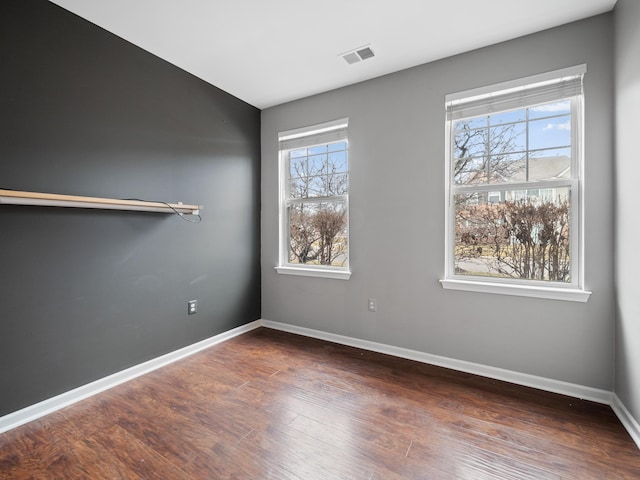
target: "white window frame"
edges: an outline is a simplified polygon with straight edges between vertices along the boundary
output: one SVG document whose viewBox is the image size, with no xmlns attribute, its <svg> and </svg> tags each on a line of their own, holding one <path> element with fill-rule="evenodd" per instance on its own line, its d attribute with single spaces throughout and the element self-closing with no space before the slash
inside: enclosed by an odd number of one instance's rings
<svg viewBox="0 0 640 480">
<path fill-rule="evenodd" d="M 586 71 L 586 64 L 448 95 L 445 99 L 447 109 L 446 132 L 446 180 L 445 277 L 439 281 L 445 289 L 583 302 L 587 301 L 591 293 L 584 288 L 584 223 L 583 192 L 584 186 L 583 149 L 584 133 L 582 77 Z M 496 192 L 496 185 L 466 186 L 454 185 L 453 173 L 453 120 L 474 117 L 487 112 L 496 113 L 559 100 L 557 90 L 562 88 L 566 79 L 575 90 L 577 77 L 579 77 L 579 92 L 571 91 L 565 96 L 571 99 L 572 141 L 571 178 L 548 181 L 523 182 L 498 185 L 500 190 L 519 190 L 569 187 L 571 194 L 570 209 L 571 227 L 571 283 L 566 283 L 521 279 L 483 277 L 457 274 L 454 265 L 455 229 L 455 205 L 453 199 L 455 194 L 467 191 L 480 192 Z M 550 93 L 544 93 L 548 84 Z M 458 116 L 454 118 L 454 110 Z"/>
<path fill-rule="evenodd" d="M 349 194 L 329 197 L 314 197 L 304 199 L 304 203 L 308 203 L 332 201 L 340 201 L 345 202 L 347 228 L 347 263 L 343 266 L 296 264 L 289 262 L 289 228 L 288 207 L 293 203 L 300 200 L 292 200 L 289 194 L 290 181 L 289 158 L 289 151 L 296 149 L 346 141 L 348 145 L 348 117 L 336 120 L 280 132 L 278 136 L 279 144 L 279 264 L 275 268 L 279 274 L 305 276 L 348 280 L 351 275 L 349 264 L 349 249 L 350 245 L 349 232 Z M 349 175 L 350 156 L 347 152 L 347 175 Z"/>
</svg>

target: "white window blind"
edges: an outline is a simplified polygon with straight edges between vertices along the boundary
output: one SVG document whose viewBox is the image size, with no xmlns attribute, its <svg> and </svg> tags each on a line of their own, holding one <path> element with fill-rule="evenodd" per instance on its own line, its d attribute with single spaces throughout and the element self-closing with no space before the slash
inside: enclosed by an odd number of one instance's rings
<svg viewBox="0 0 640 480">
<path fill-rule="evenodd" d="M 553 102 L 577 96 L 582 94 L 582 79 L 586 70 L 583 65 L 565 71 L 563 76 L 530 83 L 532 78 L 522 79 L 522 85 L 516 85 L 521 81 L 505 84 L 505 88 L 491 92 L 473 91 L 465 92 L 465 97 L 452 98 L 448 96 L 446 100 L 447 120 L 457 120 L 491 114 L 495 112 L 502 112 L 540 104 Z"/>
<path fill-rule="evenodd" d="M 346 118 L 315 125 L 311 127 L 304 127 L 279 133 L 279 150 L 288 150 L 342 141 L 348 139 L 348 119 Z"/>
</svg>

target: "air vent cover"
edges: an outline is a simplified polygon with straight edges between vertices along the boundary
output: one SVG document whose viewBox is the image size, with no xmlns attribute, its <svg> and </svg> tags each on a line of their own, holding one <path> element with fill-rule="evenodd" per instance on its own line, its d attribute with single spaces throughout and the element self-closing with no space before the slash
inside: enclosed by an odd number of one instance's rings
<svg viewBox="0 0 640 480">
<path fill-rule="evenodd" d="M 357 55 L 363 60 L 365 60 L 374 56 L 374 54 L 370 47 L 366 47 L 357 51 Z"/>
<path fill-rule="evenodd" d="M 349 51 L 339 55 L 349 64 L 353 64 L 374 57 L 375 55 L 369 44 Z"/>
<path fill-rule="evenodd" d="M 361 59 L 357 53 L 356 52 L 352 52 L 343 55 L 344 60 L 349 64 L 353 64 L 361 61 Z"/>
</svg>

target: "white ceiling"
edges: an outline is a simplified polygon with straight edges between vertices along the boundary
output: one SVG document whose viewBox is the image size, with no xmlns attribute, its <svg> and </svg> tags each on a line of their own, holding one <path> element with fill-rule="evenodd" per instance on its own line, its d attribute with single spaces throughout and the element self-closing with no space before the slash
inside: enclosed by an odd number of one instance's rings
<svg viewBox="0 0 640 480">
<path fill-rule="evenodd" d="M 617 0 L 286 0 L 53 0 L 53 2 L 241 99 L 261 109 L 404 69 L 612 10 Z M 376 57 L 348 66 L 340 54 L 369 43 Z"/>
</svg>

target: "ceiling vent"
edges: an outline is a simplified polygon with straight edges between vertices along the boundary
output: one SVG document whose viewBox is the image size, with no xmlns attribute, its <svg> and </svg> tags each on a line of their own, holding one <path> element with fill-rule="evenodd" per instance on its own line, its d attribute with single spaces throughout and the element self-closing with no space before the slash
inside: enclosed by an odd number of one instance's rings
<svg viewBox="0 0 640 480">
<path fill-rule="evenodd" d="M 371 48 L 367 45 L 347 52 L 340 55 L 348 64 L 352 64 L 357 63 L 370 58 L 374 57 L 375 55 Z"/>
</svg>

